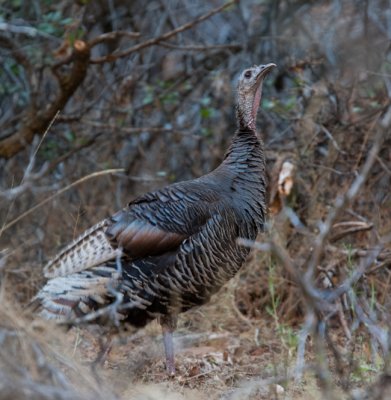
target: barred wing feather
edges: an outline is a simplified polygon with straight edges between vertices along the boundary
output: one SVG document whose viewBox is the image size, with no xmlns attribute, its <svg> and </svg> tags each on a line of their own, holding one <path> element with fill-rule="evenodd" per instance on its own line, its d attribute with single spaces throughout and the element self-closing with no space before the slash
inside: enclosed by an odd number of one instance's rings
<svg viewBox="0 0 391 400">
<path fill-rule="evenodd" d="M 44 273 L 45 277 L 50 278 L 65 276 L 82 271 L 105 262 L 116 257 L 121 251 L 112 247 L 105 234 L 109 220 L 104 220 L 86 231 L 62 250 L 57 256 L 47 263 L 44 269 Z"/>
</svg>

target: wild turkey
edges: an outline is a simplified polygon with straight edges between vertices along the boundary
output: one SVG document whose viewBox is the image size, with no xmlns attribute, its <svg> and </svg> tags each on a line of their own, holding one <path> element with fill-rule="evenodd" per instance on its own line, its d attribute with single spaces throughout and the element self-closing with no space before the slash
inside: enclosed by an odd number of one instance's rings
<svg viewBox="0 0 391 400">
<path fill-rule="evenodd" d="M 44 267 L 44 274 L 49 280 L 36 296 L 33 303 L 39 304 L 41 317 L 68 320 L 87 315 L 108 305 L 120 296 L 121 302 L 115 308 L 117 318 L 138 327 L 144 326 L 151 320 L 159 318 L 163 332 L 167 372 L 173 376 L 175 372 L 172 333 L 175 329 L 178 314 L 207 302 L 239 269 L 246 259 L 250 249 L 239 244 L 237 238 L 254 240 L 259 232 L 263 230 L 266 210 L 265 199 L 265 166 L 262 141 L 256 131 L 256 116 L 261 97 L 263 79 L 276 64 L 266 64 L 247 69 L 239 77 L 236 112 L 238 129 L 222 163 L 213 171 L 199 178 L 174 184 L 138 197 L 122 210 L 88 230 L 63 250 Z"/>
</svg>

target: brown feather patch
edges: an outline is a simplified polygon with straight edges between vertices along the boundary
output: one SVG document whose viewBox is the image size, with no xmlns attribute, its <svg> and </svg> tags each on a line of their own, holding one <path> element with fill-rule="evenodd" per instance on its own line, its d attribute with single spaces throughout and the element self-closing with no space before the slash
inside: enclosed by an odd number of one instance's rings
<svg viewBox="0 0 391 400">
<path fill-rule="evenodd" d="M 161 254 L 176 249 L 187 237 L 187 235 L 164 231 L 146 222 L 136 220 L 129 224 L 118 223 L 109 228 L 106 232 L 110 238 L 112 243 L 114 241 L 116 245 L 122 247 L 122 250 L 131 257 L 140 257 Z"/>
</svg>

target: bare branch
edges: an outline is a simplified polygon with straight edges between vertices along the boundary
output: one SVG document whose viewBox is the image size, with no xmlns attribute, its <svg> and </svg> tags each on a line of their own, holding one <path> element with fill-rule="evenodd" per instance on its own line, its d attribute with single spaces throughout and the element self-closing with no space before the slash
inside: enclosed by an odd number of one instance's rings
<svg viewBox="0 0 391 400">
<path fill-rule="evenodd" d="M 43 201 L 26 211 L 10 222 L 6 224 L 1 228 L 0 233 L 1 238 L 2 233 L 30 214 L 60 195 L 72 188 L 84 182 L 93 178 L 109 174 L 119 173 L 120 172 L 124 172 L 124 168 L 119 168 L 117 169 L 111 169 L 95 172 L 81 178 L 61 189 L 51 196 L 47 198 Z"/>
<path fill-rule="evenodd" d="M 115 40 L 122 37 L 135 38 L 136 38 L 140 37 L 140 33 L 136 32 L 120 31 L 112 31 L 114 32 L 110 32 L 102 34 L 96 37 L 89 42 L 89 44 L 90 48 L 91 48 L 103 42 Z"/>
<path fill-rule="evenodd" d="M 342 223 L 334 224 L 332 228 L 335 229 L 341 227 L 346 227 L 342 231 L 333 235 L 329 239 L 331 243 L 335 242 L 348 235 L 359 232 L 367 231 L 372 229 L 373 227 L 373 223 L 368 223 L 361 221 L 348 221 Z"/>
<path fill-rule="evenodd" d="M 34 184 L 47 172 L 49 168 L 47 163 L 43 164 L 41 168 L 37 173 L 33 173 L 33 169 L 35 164 L 36 159 L 36 155 L 44 140 L 51 127 L 58 116 L 60 112 L 57 112 L 48 126 L 38 144 L 34 147 L 28 164 L 25 171 L 22 179 L 19 185 L 10 189 L 0 191 L 0 197 L 4 197 L 9 200 L 13 200 L 27 190 L 33 189 L 38 190 L 40 189 L 34 188 Z M 49 188 L 46 189 L 49 190 Z"/>
<path fill-rule="evenodd" d="M 37 110 L 35 104 L 31 103 L 22 120 L 20 128 L 12 135 L 7 137 L 0 141 L 0 157 L 9 158 L 25 148 L 26 145 L 31 143 L 35 134 L 42 135 L 57 113 L 64 108 L 67 102 L 84 79 L 86 75 L 90 56 L 90 49 L 86 43 L 80 40 L 75 42 L 71 58 L 73 62 L 73 66 L 68 74 L 63 74 L 59 72 L 58 67 L 62 64 L 58 63 L 53 67 L 53 72 L 56 76 L 59 82 L 60 89 L 56 97 L 45 110 Z"/>
<path fill-rule="evenodd" d="M 242 45 L 238 43 L 234 43 L 226 45 L 207 45 L 203 46 L 195 45 L 179 45 L 163 42 L 161 42 L 157 45 L 164 47 L 172 49 L 180 50 L 185 51 L 199 51 L 220 50 L 240 50 L 244 47 Z"/>
<path fill-rule="evenodd" d="M 27 56 L 21 49 L 17 42 L 1 34 L 0 39 L 0 45 L 5 48 L 9 50 L 11 54 L 15 59 L 18 62 L 26 69 L 28 73 L 31 73 L 32 67 L 30 62 Z"/>
<path fill-rule="evenodd" d="M 33 27 L 27 26 L 21 26 L 15 25 L 2 21 L 0 21 L 0 31 L 10 32 L 16 34 L 20 34 L 28 36 L 34 38 L 38 36 L 40 36 L 51 39 L 60 40 L 54 36 L 51 35 L 37 29 Z"/>
<path fill-rule="evenodd" d="M 315 240 L 315 245 L 306 273 L 306 278 L 307 282 L 312 281 L 314 273 L 319 261 L 324 248 L 324 244 L 330 232 L 333 225 L 340 214 L 346 207 L 356 196 L 359 191 L 366 180 L 373 165 L 377 159 L 377 155 L 380 150 L 381 144 L 384 139 L 384 132 L 390 124 L 389 118 L 386 116 L 390 113 L 388 111 L 382 120 L 383 128 L 378 130 L 375 136 L 373 145 L 370 151 L 366 161 L 360 172 L 349 188 L 344 194 L 337 197 L 332 208 L 323 224 L 322 222 L 319 227 L 320 231 Z"/>
<path fill-rule="evenodd" d="M 95 63 L 98 64 L 102 63 L 111 62 L 117 59 L 124 57 L 148 47 L 161 43 L 180 33 L 190 29 L 196 25 L 208 19 L 214 15 L 235 4 L 238 0 L 232 0 L 220 6 L 201 16 L 190 22 L 186 23 L 175 29 L 155 38 L 150 39 L 144 42 L 131 47 L 125 50 L 112 53 L 108 55 L 99 58 L 91 59 L 91 63 Z"/>
</svg>

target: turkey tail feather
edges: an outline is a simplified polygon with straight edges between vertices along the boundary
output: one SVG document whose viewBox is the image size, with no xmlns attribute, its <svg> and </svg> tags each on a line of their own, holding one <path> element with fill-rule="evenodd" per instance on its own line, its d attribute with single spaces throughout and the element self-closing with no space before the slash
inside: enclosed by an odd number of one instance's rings
<svg viewBox="0 0 391 400">
<path fill-rule="evenodd" d="M 73 273 L 65 277 L 61 276 L 49 280 L 32 301 L 29 305 L 39 310 L 39 314 L 46 319 L 53 319 L 65 321 L 71 318 L 75 318 L 90 313 L 98 308 L 103 307 L 111 302 L 112 298 L 109 291 L 110 287 L 114 289 L 121 283 L 115 269 L 102 265 L 88 270 L 77 273 Z"/>
<path fill-rule="evenodd" d="M 105 230 L 108 226 L 109 220 L 103 220 L 85 232 L 67 246 L 53 259 L 46 264 L 44 268 L 44 275 L 48 278 L 62 277 L 74 273 L 82 271 L 105 262 L 116 257 L 121 251 L 112 247 L 105 234 Z"/>
</svg>

